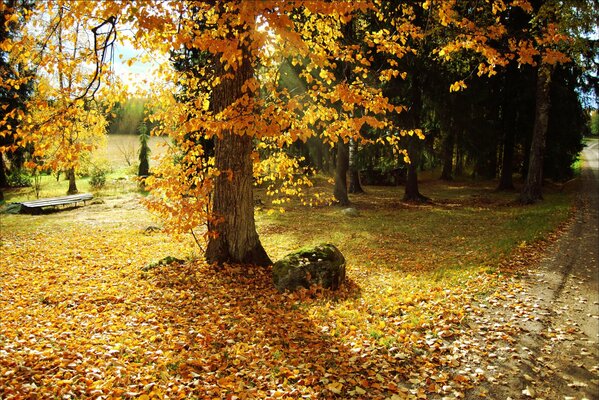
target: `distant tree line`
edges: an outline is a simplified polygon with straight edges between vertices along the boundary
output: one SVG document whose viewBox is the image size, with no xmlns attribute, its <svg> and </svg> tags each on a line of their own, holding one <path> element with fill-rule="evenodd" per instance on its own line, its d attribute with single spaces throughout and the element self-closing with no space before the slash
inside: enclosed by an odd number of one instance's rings
<svg viewBox="0 0 599 400">
<path fill-rule="evenodd" d="M 145 112 L 146 99 L 136 97 L 132 97 L 121 103 L 116 103 L 114 108 L 108 112 L 107 121 L 108 119 L 108 134 L 138 135 L 141 126 L 145 123 L 147 127 L 149 122 L 146 117 Z"/>
<path fill-rule="evenodd" d="M 535 114 L 535 72 L 533 67 L 512 67 L 490 78 L 481 78 L 472 82 L 466 92 L 447 92 L 451 77 L 436 69 L 430 69 L 419 93 L 422 102 L 419 120 L 425 134 L 425 140 L 418 143 L 419 149 L 413 148 L 410 157 L 418 170 L 440 169 L 439 178 L 446 180 L 461 177 L 498 180 L 498 190 L 514 190 L 513 178 L 520 179 L 526 176 Z M 572 66 L 562 66 L 555 71 L 551 87 L 551 107 L 544 168 L 544 178 L 556 181 L 564 181 L 573 178 L 572 166 L 582 148 L 582 140 L 585 135 L 590 135 L 592 126 L 597 130 L 597 113 L 593 116 L 591 125 L 589 112 L 583 108 L 577 93 L 580 72 Z M 405 184 L 408 165 L 402 158 L 395 157 L 390 147 L 380 143 L 355 146 L 356 157 L 352 159 L 355 168 L 359 170 L 361 179 L 367 184 Z M 333 174 L 339 149 L 332 149 L 316 138 L 304 142 L 298 142 L 288 151 L 305 159 L 304 165 Z M 377 133 L 372 131 L 371 136 L 376 139 Z"/>
</svg>

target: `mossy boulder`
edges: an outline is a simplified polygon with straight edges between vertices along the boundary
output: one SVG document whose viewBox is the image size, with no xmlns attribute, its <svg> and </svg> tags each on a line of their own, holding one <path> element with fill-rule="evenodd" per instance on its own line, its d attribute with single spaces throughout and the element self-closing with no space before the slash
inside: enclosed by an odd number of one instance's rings
<svg viewBox="0 0 599 400">
<path fill-rule="evenodd" d="M 179 259 L 175 257 L 171 256 L 167 256 L 156 262 L 153 262 L 141 268 L 142 271 L 146 272 L 158 267 L 171 265 L 177 263 L 177 264 L 181 264 L 185 263 L 185 260 Z"/>
<path fill-rule="evenodd" d="M 320 285 L 325 288 L 336 290 L 345 279 L 345 259 L 341 252 L 332 244 L 321 244 L 314 247 L 302 249 L 288 255 L 274 264 L 273 269 L 272 276 L 275 287 L 281 292 L 287 290 L 294 291 L 301 287 L 308 288 L 312 285 Z"/>
</svg>

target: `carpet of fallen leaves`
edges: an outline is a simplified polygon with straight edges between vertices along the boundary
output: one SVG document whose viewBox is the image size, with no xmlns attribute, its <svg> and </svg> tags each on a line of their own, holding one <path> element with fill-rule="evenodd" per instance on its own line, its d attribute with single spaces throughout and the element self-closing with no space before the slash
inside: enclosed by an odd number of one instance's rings
<svg viewBox="0 0 599 400">
<path fill-rule="evenodd" d="M 318 288 L 285 295 L 277 292 L 271 283 L 270 268 L 232 267 L 216 268 L 195 260 L 143 270 L 144 266 L 165 256 L 187 257 L 184 247 L 161 233 L 124 225 L 95 225 L 78 222 L 54 224 L 38 229 L 1 231 L 0 238 L 0 399 L 42 398 L 241 399 L 285 398 L 379 398 L 383 399 L 462 398 L 467 390 L 487 379 L 488 372 L 471 365 L 472 353 L 484 356 L 493 350 L 468 339 L 485 303 L 504 296 L 519 284 L 482 268 L 452 279 L 424 279 L 408 273 L 383 268 L 348 265 L 349 282 L 335 294 Z M 476 328 L 490 331 L 485 346 L 511 341 L 512 325 Z"/>
</svg>

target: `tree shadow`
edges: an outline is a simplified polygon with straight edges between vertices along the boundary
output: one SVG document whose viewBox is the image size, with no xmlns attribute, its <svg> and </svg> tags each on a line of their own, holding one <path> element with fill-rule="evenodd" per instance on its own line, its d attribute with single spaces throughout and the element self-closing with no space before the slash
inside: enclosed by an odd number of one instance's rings
<svg viewBox="0 0 599 400">
<path fill-rule="evenodd" d="M 338 335 L 336 321 L 317 314 L 321 308 L 314 306 L 326 302 L 332 304 L 361 296 L 360 289 L 352 280 L 335 293 L 316 288 L 291 294 L 277 292 L 272 285 L 269 268 L 251 267 L 231 267 L 217 268 L 199 264 L 175 265 L 155 268 L 148 277 L 162 294 L 155 298 L 155 305 L 172 327 L 183 334 L 184 344 L 178 347 L 180 361 L 170 373 L 176 381 L 193 388 L 193 393 L 199 396 L 226 398 L 236 395 L 242 398 L 290 397 L 333 398 L 360 397 L 368 392 L 368 397 L 388 397 L 398 392 L 396 369 L 390 367 L 388 376 L 382 376 L 384 369 L 378 369 L 374 374 L 372 367 L 378 363 L 371 359 L 370 352 L 359 344 Z"/>
</svg>

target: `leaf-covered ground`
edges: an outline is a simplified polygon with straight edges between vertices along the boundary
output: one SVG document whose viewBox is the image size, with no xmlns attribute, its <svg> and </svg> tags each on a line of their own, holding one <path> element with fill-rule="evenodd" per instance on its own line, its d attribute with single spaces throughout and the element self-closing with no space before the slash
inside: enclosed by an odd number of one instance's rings
<svg viewBox="0 0 599 400">
<path fill-rule="evenodd" d="M 291 295 L 278 293 L 272 286 L 269 269 L 241 267 L 214 268 L 196 260 L 141 270 L 146 265 L 168 255 L 184 258 L 190 255 L 188 248 L 159 233 L 143 230 L 151 223 L 133 200 L 120 201 L 44 216 L 3 216 L 1 236 L 0 287 L 0 398 L 240 398 L 461 398 L 466 390 L 492 377 L 492 372 L 472 364 L 473 355 L 487 356 L 498 343 L 507 344 L 518 329 L 514 321 L 483 327 L 489 335 L 484 348 L 470 336 L 475 327 L 478 333 L 485 307 L 519 290 L 518 276 L 510 273 L 529 261 L 529 255 L 507 261 L 498 254 L 486 255 L 488 243 L 466 246 L 480 239 L 485 226 L 473 227 L 472 215 L 491 220 L 495 212 L 513 216 L 504 221 L 507 225 L 549 211 L 529 208 L 520 212 L 494 198 L 491 204 L 476 199 L 469 203 L 451 198 L 432 207 L 397 207 L 391 212 L 386 203 L 362 208 L 362 215 L 356 220 L 340 220 L 335 238 L 348 257 L 348 283 L 340 292 L 306 291 Z M 299 210 L 270 219 L 259 215 L 259 225 L 265 245 L 276 258 L 304 237 L 300 230 L 318 229 L 339 218 L 335 209 Z M 413 228 L 407 220 L 419 220 L 425 235 L 437 225 L 441 235 L 419 244 L 417 236 L 396 229 Z M 535 312 L 532 305 L 522 303 L 514 318 L 528 318 Z M 526 237 L 510 239 L 521 254 L 536 251 L 523 243 Z M 456 261 L 461 252 L 452 248 L 464 245 L 463 259 Z M 442 220 L 427 221 L 433 213 Z M 396 242 L 384 234 L 395 234 Z M 504 268 L 496 265 L 503 258 Z"/>
</svg>

